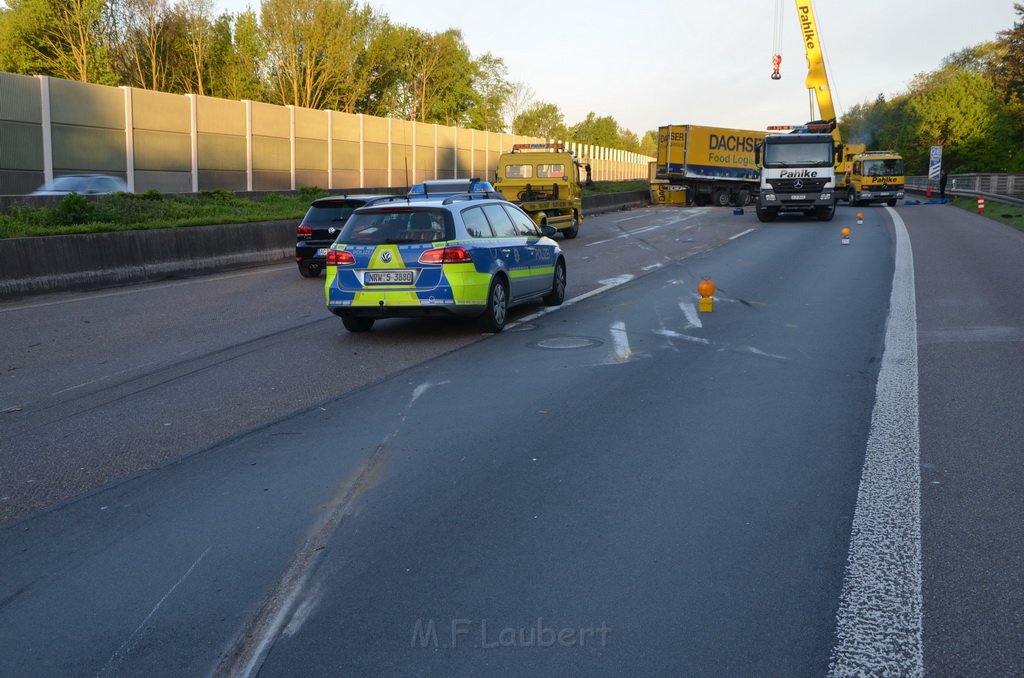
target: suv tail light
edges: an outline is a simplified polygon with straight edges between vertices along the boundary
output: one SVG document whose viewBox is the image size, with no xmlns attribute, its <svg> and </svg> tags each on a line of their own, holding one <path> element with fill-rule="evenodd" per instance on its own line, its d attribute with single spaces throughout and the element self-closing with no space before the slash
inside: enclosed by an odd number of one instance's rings
<svg viewBox="0 0 1024 678">
<path fill-rule="evenodd" d="M 419 263 L 424 264 L 439 264 L 462 263 L 469 263 L 473 261 L 471 254 L 468 250 L 462 247 L 446 247 L 424 251 L 418 259 Z"/>
<path fill-rule="evenodd" d="M 338 266 L 355 265 L 355 258 L 350 252 L 338 250 L 329 249 L 327 253 L 327 258 L 326 260 L 327 266 Z"/>
<path fill-rule="evenodd" d="M 297 236 L 313 236 L 313 229 L 305 224 L 300 224 L 297 228 L 296 232 Z"/>
</svg>

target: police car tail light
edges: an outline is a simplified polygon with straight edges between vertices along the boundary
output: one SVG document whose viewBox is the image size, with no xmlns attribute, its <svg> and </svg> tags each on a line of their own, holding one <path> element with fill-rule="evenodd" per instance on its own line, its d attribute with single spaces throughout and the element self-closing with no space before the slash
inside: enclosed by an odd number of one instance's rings
<svg viewBox="0 0 1024 678">
<path fill-rule="evenodd" d="M 309 236 L 313 235 L 313 229 L 310 227 L 303 224 L 300 224 L 297 228 L 296 232 L 298 236 Z"/>
<path fill-rule="evenodd" d="M 472 257 L 470 252 L 466 249 L 462 247 L 447 247 L 428 250 L 421 255 L 418 260 L 420 264 L 442 264 L 463 263 L 472 262 Z"/>
<path fill-rule="evenodd" d="M 355 265 L 355 258 L 350 252 L 331 249 L 327 253 L 327 266 L 338 266 Z"/>
</svg>

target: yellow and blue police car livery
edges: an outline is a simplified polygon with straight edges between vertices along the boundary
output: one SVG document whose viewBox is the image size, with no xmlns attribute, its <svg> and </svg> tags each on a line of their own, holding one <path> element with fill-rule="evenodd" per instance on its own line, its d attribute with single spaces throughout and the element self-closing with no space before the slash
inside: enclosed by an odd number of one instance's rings
<svg viewBox="0 0 1024 678">
<path fill-rule="evenodd" d="M 375 318 L 445 315 L 479 316 L 500 303 L 498 326 L 504 323 L 504 308 L 541 297 L 547 303 L 562 303 L 565 283 L 565 261 L 558 244 L 537 230 L 527 215 L 513 205 L 501 200 L 459 200 L 451 198 L 441 201 L 422 201 L 364 209 L 355 212 L 328 253 L 325 298 L 329 310 L 343 319 L 350 330 L 367 330 Z"/>
</svg>

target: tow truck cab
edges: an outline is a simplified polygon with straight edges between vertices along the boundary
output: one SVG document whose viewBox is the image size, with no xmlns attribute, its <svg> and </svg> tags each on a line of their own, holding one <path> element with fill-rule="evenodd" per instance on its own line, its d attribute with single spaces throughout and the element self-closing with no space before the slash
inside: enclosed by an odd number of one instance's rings
<svg viewBox="0 0 1024 678">
<path fill-rule="evenodd" d="M 580 178 L 580 164 L 571 152 L 559 143 L 539 144 L 515 144 L 511 152 L 502 154 L 498 159 L 494 187 L 508 199 L 521 207 L 540 226 L 550 226 L 561 231 L 566 238 L 577 236 L 579 224 L 583 221 L 582 206 L 582 188 Z"/>
</svg>

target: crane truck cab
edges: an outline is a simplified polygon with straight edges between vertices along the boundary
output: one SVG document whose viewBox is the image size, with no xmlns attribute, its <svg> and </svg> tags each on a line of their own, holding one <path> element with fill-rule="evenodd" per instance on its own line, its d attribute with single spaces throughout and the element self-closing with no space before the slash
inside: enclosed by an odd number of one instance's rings
<svg viewBox="0 0 1024 678">
<path fill-rule="evenodd" d="M 531 143 L 527 144 L 514 144 L 511 152 L 501 154 L 498 160 L 494 184 L 495 189 L 528 213 L 538 226 L 550 226 L 560 231 L 565 238 L 575 238 L 583 220 L 582 189 L 580 178 L 580 164 L 571 152 L 561 143 Z"/>
<path fill-rule="evenodd" d="M 867 205 L 874 202 L 883 202 L 890 206 L 895 206 L 898 200 L 904 197 L 904 189 L 905 179 L 903 158 L 894 151 L 873 151 L 860 153 L 853 156 L 847 189 L 844 198 L 851 205 Z"/>
<path fill-rule="evenodd" d="M 789 133 L 768 134 L 755 151 L 755 160 L 761 168 L 760 187 L 756 208 L 757 217 L 763 222 L 773 221 L 783 212 L 798 212 L 815 217 L 820 221 L 830 221 L 834 217 L 836 201 L 835 186 L 835 165 L 841 158 L 842 151 L 830 131 L 828 123 L 809 123 Z"/>
</svg>

